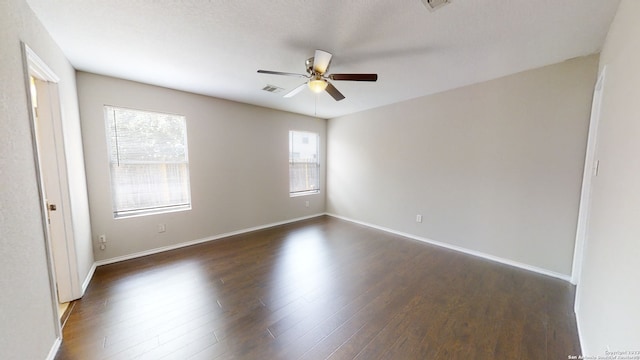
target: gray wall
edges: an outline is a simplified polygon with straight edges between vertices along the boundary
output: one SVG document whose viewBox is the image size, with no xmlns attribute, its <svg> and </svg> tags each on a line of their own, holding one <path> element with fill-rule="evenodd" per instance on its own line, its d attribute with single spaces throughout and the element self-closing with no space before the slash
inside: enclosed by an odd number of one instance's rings
<svg viewBox="0 0 640 360">
<path fill-rule="evenodd" d="M 598 56 L 576 59 L 482 83 L 330 120 L 328 124 L 328 178 L 327 211 L 340 216 L 524 264 L 568 277 L 571 269 L 585 149 L 593 87 L 595 83 Z M 423 214 L 423 223 L 415 222 L 416 214 Z"/>
<path fill-rule="evenodd" d="M 107 250 L 95 250 L 96 259 L 110 259 L 259 226 L 322 213 L 325 209 L 324 153 L 326 134 L 326 120 L 309 117 L 112 78 L 80 72 L 78 76 L 78 87 L 87 170 L 93 235 L 94 242 L 100 234 L 107 234 Z M 113 219 L 103 109 L 103 104 L 186 115 L 190 166 L 192 210 L 130 218 Z M 321 158 L 322 180 L 320 194 L 290 198 L 288 191 L 288 133 L 289 129 L 314 131 L 321 135 Z M 166 233 L 157 233 L 157 224 L 166 224 Z M 310 201 L 310 207 L 305 207 L 304 201 Z"/>
<path fill-rule="evenodd" d="M 640 277 L 640 149 L 640 44 L 637 39 L 640 32 L 640 3 L 636 0 L 623 0 L 612 24 L 601 55 L 600 68 L 606 67 L 600 122 L 597 143 L 596 157 L 600 162 L 598 176 L 593 178 L 591 206 L 582 272 L 578 287 L 577 313 L 582 336 L 582 345 L 586 355 L 604 356 L 608 346 L 611 351 L 640 351 L 640 289 L 637 284 Z"/>
<path fill-rule="evenodd" d="M 56 316 L 54 312 L 48 272 L 33 147 L 20 41 L 27 43 L 52 69 L 60 78 L 59 86 L 68 175 L 73 190 L 70 195 L 74 226 L 73 231 L 78 259 L 80 281 L 84 280 L 93 262 L 89 223 L 86 189 L 84 178 L 82 151 L 74 70 L 25 2 L 21 0 L 0 1 L 0 77 L 2 85 L 0 91 L 0 274 L 0 359 L 44 359 L 55 341 Z"/>
</svg>

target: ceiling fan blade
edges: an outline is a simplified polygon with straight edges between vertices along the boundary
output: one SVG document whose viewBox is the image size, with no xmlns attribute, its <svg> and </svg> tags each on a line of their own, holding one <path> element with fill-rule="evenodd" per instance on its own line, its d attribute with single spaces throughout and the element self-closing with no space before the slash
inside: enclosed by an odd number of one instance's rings
<svg viewBox="0 0 640 360">
<path fill-rule="evenodd" d="M 328 69 L 331 61 L 332 55 L 331 53 L 321 50 L 316 50 L 313 63 L 313 70 L 317 73 L 323 75 Z"/>
<path fill-rule="evenodd" d="M 259 70 L 256 72 L 264 74 L 279 75 L 290 76 L 299 77 L 303 77 L 308 78 L 308 76 L 303 74 L 293 73 L 283 72 L 264 70 Z"/>
<path fill-rule="evenodd" d="M 332 74 L 328 76 L 328 77 L 333 80 L 344 81 L 369 81 L 373 82 L 377 81 L 378 75 L 376 74 Z"/>
<path fill-rule="evenodd" d="M 329 82 L 325 90 L 328 93 L 337 101 L 343 100 L 346 97 L 336 88 L 330 83 Z"/>
<path fill-rule="evenodd" d="M 300 92 L 306 87 L 307 87 L 307 83 L 306 82 L 298 86 L 292 90 L 288 93 L 283 96 L 285 98 L 289 98 L 294 96 Z"/>
</svg>

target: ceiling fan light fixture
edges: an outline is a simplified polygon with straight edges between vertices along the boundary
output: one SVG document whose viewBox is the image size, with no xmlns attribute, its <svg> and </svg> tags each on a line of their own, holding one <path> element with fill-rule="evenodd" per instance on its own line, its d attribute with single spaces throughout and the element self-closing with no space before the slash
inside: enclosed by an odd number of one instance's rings
<svg viewBox="0 0 640 360">
<path fill-rule="evenodd" d="M 316 78 L 309 80 L 308 85 L 309 89 L 313 92 L 316 93 L 320 93 L 324 91 L 327 87 L 328 85 L 327 81 L 321 78 Z"/>
</svg>

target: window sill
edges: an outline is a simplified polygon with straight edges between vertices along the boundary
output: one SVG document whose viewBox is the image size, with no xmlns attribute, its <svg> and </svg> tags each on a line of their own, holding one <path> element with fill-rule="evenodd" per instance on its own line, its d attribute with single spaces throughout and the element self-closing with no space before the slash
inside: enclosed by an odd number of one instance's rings
<svg viewBox="0 0 640 360">
<path fill-rule="evenodd" d="M 290 197 L 297 197 L 310 195 L 319 194 L 320 192 L 320 190 L 314 190 L 310 191 L 306 191 L 302 192 L 290 193 Z"/>
<path fill-rule="evenodd" d="M 167 208 L 156 209 L 152 209 L 133 211 L 128 212 L 124 214 L 114 214 L 114 219 L 122 219 L 152 215 L 156 215 L 176 212 L 187 211 L 192 209 L 191 205 L 185 205 L 183 206 L 178 206 Z"/>
</svg>

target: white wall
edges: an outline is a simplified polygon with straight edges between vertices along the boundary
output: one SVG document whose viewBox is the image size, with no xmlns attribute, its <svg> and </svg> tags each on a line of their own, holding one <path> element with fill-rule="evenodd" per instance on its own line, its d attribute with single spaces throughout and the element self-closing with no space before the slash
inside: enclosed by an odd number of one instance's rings
<svg viewBox="0 0 640 360">
<path fill-rule="evenodd" d="M 328 124 L 328 182 L 327 209 L 329 213 L 535 267 L 567 277 L 571 269 L 582 173 L 592 93 L 596 77 L 598 56 L 576 59 L 482 83 L 330 120 Z M 423 214 L 423 223 L 415 223 L 416 214 Z"/>
<path fill-rule="evenodd" d="M 80 270 L 78 275 L 81 280 L 87 275 L 93 260 L 89 235 L 89 221 L 87 209 L 84 178 L 82 174 L 83 164 L 74 70 L 25 2 L 21 0 L 8 0 L 0 2 L 0 76 L 2 83 L 0 91 L 0 274 L 0 359 L 42 359 L 46 357 L 55 341 L 57 321 L 50 287 L 33 148 L 23 62 L 20 41 L 27 43 L 52 69 L 60 78 L 59 86 L 61 101 L 67 156 L 68 178 L 73 187 L 71 202 L 77 253 Z"/>
<path fill-rule="evenodd" d="M 81 72 L 77 75 L 89 189 L 90 207 L 94 242 L 99 234 L 107 235 L 107 249 L 95 251 L 96 259 L 109 259 L 264 225 L 325 212 L 325 188 L 324 184 L 326 121 L 299 115 L 102 76 Z M 187 122 L 191 184 L 192 210 L 172 213 L 120 219 L 113 219 L 103 108 L 104 104 L 185 115 Z M 320 194 L 290 198 L 288 191 L 288 133 L 289 129 L 319 132 L 321 139 L 321 161 L 322 177 Z M 157 233 L 157 224 L 166 224 L 166 233 Z M 305 200 L 310 202 L 308 209 L 304 204 Z"/>
<path fill-rule="evenodd" d="M 640 32 L 640 3 L 636 0 L 623 0 L 611 27 L 601 55 L 600 68 L 606 67 L 596 158 L 600 160 L 598 176 L 593 178 L 591 207 L 583 266 L 582 277 L 579 282 L 578 315 L 583 349 L 586 355 L 604 355 L 608 346 L 611 351 L 640 351 L 640 239 L 640 153 L 640 44 L 637 39 Z"/>
</svg>

